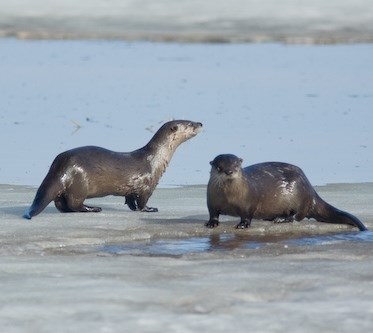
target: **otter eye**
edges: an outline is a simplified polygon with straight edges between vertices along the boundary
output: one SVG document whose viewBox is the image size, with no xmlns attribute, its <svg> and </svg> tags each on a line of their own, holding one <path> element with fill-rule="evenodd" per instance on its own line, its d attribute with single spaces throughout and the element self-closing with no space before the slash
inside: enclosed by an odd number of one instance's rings
<svg viewBox="0 0 373 333">
<path fill-rule="evenodd" d="M 175 125 L 171 127 L 171 131 L 174 132 L 176 132 L 178 130 L 178 126 L 176 125 Z"/>
<path fill-rule="evenodd" d="M 221 167 L 216 167 L 217 171 L 220 172 L 222 171 Z"/>
</svg>

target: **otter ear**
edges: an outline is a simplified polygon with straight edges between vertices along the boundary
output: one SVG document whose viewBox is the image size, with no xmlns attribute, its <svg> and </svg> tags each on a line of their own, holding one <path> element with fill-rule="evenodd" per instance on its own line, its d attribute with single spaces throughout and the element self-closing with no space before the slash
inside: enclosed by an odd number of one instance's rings
<svg viewBox="0 0 373 333">
<path fill-rule="evenodd" d="M 176 125 L 175 125 L 170 128 L 172 132 L 176 132 L 178 130 L 178 126 Z"/>
<path fill-rule="evenodd" d="M 241 158 L 239 158 L 240 164 L 244 163 L 243 162 L 243 159 Z"/>
<path fill-rule="evenodd" d="M 209 163 L 212 167 L 213 165 L 213 161 L 210 161 Z"/>
</svg>

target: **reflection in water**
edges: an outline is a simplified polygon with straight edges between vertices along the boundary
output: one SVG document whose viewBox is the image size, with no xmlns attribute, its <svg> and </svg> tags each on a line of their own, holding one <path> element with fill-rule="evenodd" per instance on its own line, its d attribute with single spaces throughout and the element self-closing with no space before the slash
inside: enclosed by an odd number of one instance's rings
<svg viewBox="0 0 373 333">
<path fill-rule="evenodd" d="M 373 242 L 373 231 L 365 231 L 367 232 L 345 233 L 319 236 L 305 237 L 297 239 L 293 239 L 288 242 L 288 244 L 301 245 L 320 245 L 327 244 L 344 241 L 357 242 Z"/>
<path fill-rule="evenodd" d="M 133 242 L 122 245 L 107 245 L 99 248 L 99 251 L 118 255 L 124 254 L 141 255 L 170 256 L 178 256 L 186 254 L 214 251 L 229 251 L 237 249 L 244 249 L 253 250 L 265 247 L 271 244 L 284 242 L 288 245 L 300 246 L 311 245 L 320 245 L 338 242 L 373 242 L 373 232 L 367 231 L 368 232 L 345 233 L 322 235 L 314 236 L 294 234 L 253 235 L 221 234 L 214 234 L 208 237 L 194 237 L 183 239 L 171 239 L 153 240 L 149 242 Z"/>
</svg>

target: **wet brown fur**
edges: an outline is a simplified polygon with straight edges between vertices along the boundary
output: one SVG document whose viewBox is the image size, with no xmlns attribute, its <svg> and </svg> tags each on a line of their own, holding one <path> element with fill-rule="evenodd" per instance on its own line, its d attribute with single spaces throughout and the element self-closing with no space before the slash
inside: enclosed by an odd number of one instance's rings
<svg viewBox="0 0 373 333">
<path fill-rule="evenodd" d="M 59 154 L 53 162 L 48 173 L 37 191 L 35 198 L 29 210 L 24 214 L 25 218 L 30 219 L 41 212 L 51 201 L 55 202 L 56 208 L 62 212 L 101 212 L 101 207 L 91 207 L 84 204 L 85 198 L 101 197 L 109 195 L 124 196 L 127 204 L 131 210 L 137 210 L 153 212 L 158 209 L 145 206 L 147 202 L 157 185 L 159 180 L 169 163 L 177 147 L 182 143 L 196 135 L 202 129 L 202 124 L 183 120 L 176 120 L 165 123 L 145 146 L 137 150 L 127 153 L 116 152 L 93 146 L 87 146 L 73 149 Z"/>
<path fill-rule="evenodd" d="M 207 190 L 207 204 L 210 216 L 206 226 L 212 228 L 219 224 L 219 215 L 239 216 L 241 220 L 236 228 L 245 228 L 249 227 L 253 218 L 282 222 L 300 221 L 305 218 L 313 218 L 320 222 L 348 224 L 356 227 L 363 231 L 367 229 L 361 221 L 353 215 L 335 208 L 320 198 L 300 168 L 290 164 L 278 162 L 269 162 L 257 164 L 242 169 L 242 159 L 230 154 L 224 154 L 218 156 L 210 163 L 212 167 Z"/>
</svg>

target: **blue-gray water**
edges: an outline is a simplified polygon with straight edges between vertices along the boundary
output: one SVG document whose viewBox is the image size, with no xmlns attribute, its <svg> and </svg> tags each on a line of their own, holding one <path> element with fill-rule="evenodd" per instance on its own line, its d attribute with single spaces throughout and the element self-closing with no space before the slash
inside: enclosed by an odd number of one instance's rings
<svg viewBox="0 0 373 333">
<path fill-rule="evenodd" d="M 284 161 L 300 166 L 313 184 L 372 182 L 373 156 L 373 139 L 371 134 L 373 90 L 373 44 L 313 46 L 288 46 L 277 44 L 193 44 L 139 43 L 104 41 L 22 41 L 11 39 L 0 39 L 0 87 L 2 94 L 0 101 L 0 143 L 1 148 L 0 183 L 40 185 L 53 159 L 59 152 L 82 145 L 97 145 L 119 151 L 130 151 L 144 145 L 161 123 L 172 118 L 181 118 L 201 121 L 204 125 L 204 131 L 178 149 L 159 185 L 175 185 L 206 184 L 209 176 L 209 162 L 219 153 L 234 153 L 244 159 L 244 165 L 273 160 Z"/>
<path fill-rule="evenodd" d="M 357 242 L 361 243 L 368 242 L 373 242 L 373 231 L 367 231 L 365 232 L 353 232 L 322 235 L 317 235 L 299 236 L 299 234 L 290 234 L 254 236 L 248 235 L 226 234 L 214 235 L 207 237 L 194 237 L 183 239 L 159 239 L 143 242 L 133 242 L 125 244 L 106 245 L 98 248 L 96 251 L 116 255 L 143 255 L 166 256 L 178 256 L 188 254 L 193 254 L 207 252 L 214 252 L 240 250 L 252 250 L 252 251 L 273 245 L 281 245 L 287 248 L 291 247 L 308 246 L 320 246 L 344 242 L 349 243 Z"/>
</svg>

